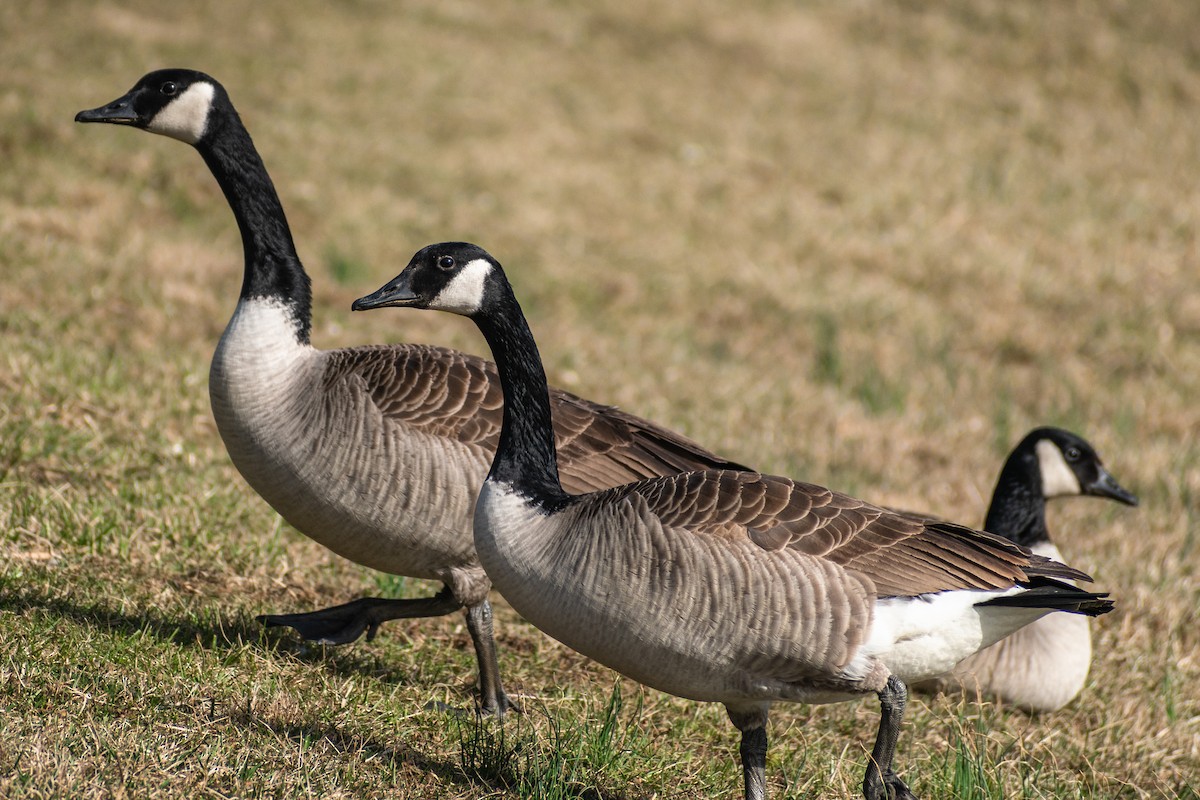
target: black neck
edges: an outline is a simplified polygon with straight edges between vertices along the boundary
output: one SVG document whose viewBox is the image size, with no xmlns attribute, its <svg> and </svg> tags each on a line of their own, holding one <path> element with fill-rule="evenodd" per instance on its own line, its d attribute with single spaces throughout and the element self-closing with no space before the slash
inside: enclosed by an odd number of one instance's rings
<svg viewBox="0 0 1200 800">
<path fill-rule="evenodd" d="M 301 342 L 308 343 L 311 323 L 311 294 L 310 281 L 298 257 L 283 208 L 271 179 L 247 131 L 234 108 L 227 105 L 223 114 L 212 114 L 209 130 L 197 147 L 219 184 L 233 212 L 240 230 L 244 248 L 245 268 L 241 299 L 262 298 L 280 300 L 292 309 L 297 321 L 297 336 Z"/>
<path fill-rule="evenodd" d="M 1041 475 L 1034 458 L 1032 463 L 1026 458 L 1011 458 L 1002 471 L 996 486 L 984 526 L 985 530 L 1004 537 L 1018 544 L 1028 547 L 1050 541 L 1045 518 L 1046 503 L 1041 484 Z"/>
<path fill-rule="evenodd" d="M 475 321 L 489 345 L 498 368 L 504 397 L 502 428 L 498 447 L 488 478 L 503 481 L 547 509 L 559 508 L 568 498 L 560 483 L 546 376 L 537 347 L 524 315 L 507 281 L 499 280 L 491 283 L 488 297 L 489 313 L 476 316 Z"/>
</svg>

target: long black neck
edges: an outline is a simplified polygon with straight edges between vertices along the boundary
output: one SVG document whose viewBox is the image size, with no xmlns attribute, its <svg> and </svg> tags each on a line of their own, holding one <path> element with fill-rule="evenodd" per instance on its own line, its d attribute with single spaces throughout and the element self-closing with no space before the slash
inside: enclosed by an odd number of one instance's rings
<svg viewBox="0 0 1200 800">
<path fill-rule="evenodd" d="M 498 368 L 504 397 L 502 426 L 498 448 L 488 477 L 507 483 L 549 511 L 560 507 L 568 500 L 559 478 L 547 382 L 542 362 L 531 331 L 510 286 L 503 279 L 488 282 L 488 313 L 475 316 L 475 321 L 489 345 Z"/>
<path fill-rule="evenodd" d="M 234 108 L 226 102 L 222 113 L 211 114 L 209 129 L 197 147 L 219 184 L 233 212 L 240 230 L 244 248 L 245 268 L 241 299 L 261 298 L 279 300 L 291 308 L 297 323 L 297 338 L 306 345 L 309 341 L 311 324 L 311 283 L 299 259 L 283 208 L 272 181 L 247 131 Z"/>
<path fill-rule="evenodd" d="M 985 530 L 1004 537 L 1018 544 L 1028 547 L 1050 541 L 1045 516 L 1046 503 L 1041 484 L 1041 475 L 1034 456 L 1025 454 L 1011 457 L 1003 468 L 997 483 L 984 525 Z"/>
</svg>

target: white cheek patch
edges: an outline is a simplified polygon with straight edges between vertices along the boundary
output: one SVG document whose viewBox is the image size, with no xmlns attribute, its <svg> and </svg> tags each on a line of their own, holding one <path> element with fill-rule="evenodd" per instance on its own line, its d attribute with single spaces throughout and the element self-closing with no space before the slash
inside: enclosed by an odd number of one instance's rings
<svg viewBox="0 0 1200 800">
<path fill-rule="evenodd" d="M 168 104 L 153 117 L 147 127 L 149 131 L 171 137 L 195 145 L 205 133 L 209 114 L 215 94 L 215 87 L 209 82 L 197 82 L 190 86 Z"/>
<path fill-rule="evenodd" d="M 1082 491 L 1078 478 L 1066 462 L 1060 448 L 1050 440 L 1040 440 L 1035 446 L 1042 478 L 1043 495 L 1047 498 L 1062 496 L 1081 495 Z"/>
<path fill-rule="evenodd" d="M 485 280 L 493 267 L 486 259 L 475 259 L 464 266 L 458 274 L 446 285 L 430 303 L 430 308 L 468 316 L 479 310 L 482 304 L 485 287 Z"/>
</svg>

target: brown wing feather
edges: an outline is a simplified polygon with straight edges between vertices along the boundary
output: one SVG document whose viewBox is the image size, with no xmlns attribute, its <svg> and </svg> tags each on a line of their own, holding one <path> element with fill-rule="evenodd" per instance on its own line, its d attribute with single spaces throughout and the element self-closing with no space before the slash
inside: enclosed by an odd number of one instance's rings
<svg viewBox="0 0 1200 800">
<path fill-rule="evenodd" d="M 609 406 L 600 405 L 561 390 L 551 389 L 551 408 L 561 475 L 565 489 L 571 493 L 584 493 L 660 475 L 699 470 L 716 469 L 746 470 L 745 466 L 716 455 L 689 439 L 652 422 Z"/>
<path fill-rule="evenodd" d="M 482 358 L 441 347 L 411 344 L 360 347 L 331 352 L 326 380 L 344 380 L 349 376 L 361 380 L 386 423 L 484 448 L 489 458 L 497 446 L 501 426 L 503 397 L 495 364 Z M 656 476 L 703 469 L 745 469 L 702 448 L 689 439 L 649 421 L 608 406 L 597 404 L 564 391 L 551 389 L 551 404 L 563 486 L 570 493 L 585 493 Z"/>
<path fill-rule="evenodd" d="M 1080 577 L 1079 571 L 1031 554 L 1028 550 L 997 536 L 957 525 L 899 514 L 824 488 L 779 477 L 745 472 L 714 471 L 664 477 L 625 488 L 641 495 L 666 527 L 748 538 L 768 552 L 786 548 L 828 560 L 871 578 L 880 596 L 910 596 L 956 589 L 999 589 L 1022 583 L 1037 575 L 1063 579 Z"/>
</svg>

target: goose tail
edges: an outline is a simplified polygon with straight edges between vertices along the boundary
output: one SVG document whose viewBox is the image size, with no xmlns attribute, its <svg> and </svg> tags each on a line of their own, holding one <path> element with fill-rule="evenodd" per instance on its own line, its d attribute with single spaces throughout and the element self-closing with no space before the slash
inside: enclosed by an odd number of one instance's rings
<svg viewBox="0 0 1200 800">
<path fill-rule="evenodd" d="M 995 606 L 1015 608 L 1036 608 L 1080 614 L 1093 617 L 1107 613 L 1114 609 L 1114 602 L 1108 598 L 1108 593 L 1099 593 L 1087 592 L 1069 584 L 1050 579 L 1042 578 L 1028 582 L 1025 591 L 991 599 L 979 604 L 981 606 Z"/>
</svg>

